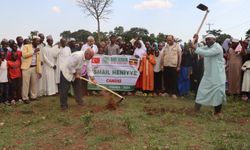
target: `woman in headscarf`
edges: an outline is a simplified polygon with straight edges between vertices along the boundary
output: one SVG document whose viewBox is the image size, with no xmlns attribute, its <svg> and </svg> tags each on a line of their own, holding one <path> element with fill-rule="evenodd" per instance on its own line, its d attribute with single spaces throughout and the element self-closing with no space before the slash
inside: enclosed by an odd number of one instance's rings
<svg viewBox="0 0 250 150">
<path fill-rule="evenodd" d="M 239 51 L 238 52 L 237 48 L 239 44 L 239 40 L 235 39 L 233 39 L 232 42 L 232 44 L 228 52 L 228 93 L 231 95 L 236 95 L 240 94 L 241 90 L 241 85 L 242 73 L 241 69 L 243 61 L 243 56 L 244 52 L 243 50 Z"/>
</svg>

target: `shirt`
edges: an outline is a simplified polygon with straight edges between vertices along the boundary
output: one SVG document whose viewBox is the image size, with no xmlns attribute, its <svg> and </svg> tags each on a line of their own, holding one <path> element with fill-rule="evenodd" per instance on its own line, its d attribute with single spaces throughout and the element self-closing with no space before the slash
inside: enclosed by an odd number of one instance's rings
<svg viewBox="0 0 250 150">
<path fill-rule="evenodd" d="M 8 70 L 9 76 L 12 80 L 13 79 L 21 77 L 21 65 L 20 60 L 17 59 L 16 61 L 7 61 Z"/>
<path fill-rule="evenodd" d="M 70 81 L 74 81 L 75 79 L 75 78 L 74 74 L 77 73 L 80 75 L 81 75 L 83 66 L 85 65 L 87 66 L 87 70 L 88 76 L 94 76 L 94 74 L 92 70 L 92 65 L 90 60 L 86 60 L 84 56 L 85 51 L 78 51 L 73 53 L 69 56 L 67 60 L 65 60 L 65 64 L 62 64 L 61 69 L 62 67 L 62 73 L 67 80 Z"/>
<path fill-rule="evenodd" d="M 3 61 L 2 62 L 0 68 L 0 83 L 4 83 L 8 82 L 8 74 L 7 65 L 7 61 L 5 60 Z"/>
<path fill-rule="evenodd" d="M 85 51 L 89 48 L 92 48 L 93 49 L 95 54 L 98 52 L 98 47 L 94 44 L 91 46 L 87 44 L 89 43 L 87 43 L 83 45 L 81 49 L 81 51 Z"/>
<path fill-rule="evenodd" d="M 120 53 L 120 47 L 116 44 L 112 44 L 114 45 L 109 44 L 107 48 L 106 54 L 109 55 L 119 55 Z"/>
<path fill-rule="evenodd" d="M 160 50 L 159 55 L 158 57 L 155 56 L 156 65 L 155 63 L 154 67 L 154 72 L 160 72 L 161 70 L 161 62 L 163 51 L 161 51 Z"/>
<path fill-rule="evenodd" d="M 21 62 L 22 56 L 22 52 L 18 50 L 17 53 L 18 57 L 18 61 L 19 59 Z M 11 60 L 11 52 L 8 52 L 7 55 L 7 60 Z"/>
<path fill-rule="evenodd" d="M 33 56 L 32 55 L 32 60 L 31 65 L 35 65 L 33 66 L 37 65 L 36 60 L 36 53 L 34 52 Z M 33 50 L 34 51 L 35 51 L 35 49 L 34 47 Z"/>
</svg>

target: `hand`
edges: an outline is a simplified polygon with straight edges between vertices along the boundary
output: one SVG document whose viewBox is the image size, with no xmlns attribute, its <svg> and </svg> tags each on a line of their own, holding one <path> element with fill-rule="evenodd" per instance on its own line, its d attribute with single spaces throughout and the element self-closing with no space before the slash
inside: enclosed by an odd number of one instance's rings
<svg viewBox="0 0 250 150">
<path fill-rule="evenodd" d="M 92 76 L 90 76 L 90 80 L 94 83 L 92 84 L 96 84 L 97 83 L 94 77 Z"/>
<path fill-rule="evenodd" d="M 189 44 L 189 45 L 193 52 L 194 51 L 196 50 L 196 46 L 190 39 Z"/>
<path fill-rule="evenodd" d="M 92 84 L 97 84 L 96 80 L 90 80 L 94 83 Z"/>
<path fill-rule="evenodd" d="M 164 66 L 161 65 L 161 70 L 163 71 L 164 70 Z"/>
<path fill-rule="evenodd" d="M 36 48 L 34 52 L 36 53 L 40 51 L 40 48 Z"/>
<path fill-rule="evenodd" d="M 179 72 L 180 71 L 180 67 L 177 67 L 177 72 Z"/>
<path fill-rule="evenodd" d="M 42 74 L 40 73 L 37 74 L 38 79 L 40 79 L 42 76 Z"/>
<path fill-rule="evenodd" d="M 76 72 L 75 77 L 76 79 L 80 79 L 82 77 L 77 73 Z"/>
<path fill-rule="evenodd" d="M 197 43 L 199 38 L 198 34 L 194 34 L 193 39 L 194 44 L 196 44 Z"/>
<path fill-rule="evenodd" d="M 56 66 L 55 64 L 53 67 L 53 68 L 55 71 L 57 67 Z"/>
</svg>

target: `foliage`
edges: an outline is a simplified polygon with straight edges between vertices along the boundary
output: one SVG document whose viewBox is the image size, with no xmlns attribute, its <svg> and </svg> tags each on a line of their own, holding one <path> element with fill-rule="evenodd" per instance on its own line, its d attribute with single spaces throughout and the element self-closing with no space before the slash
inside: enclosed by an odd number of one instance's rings
<svg viewBox="0 0 250 150">
<path fill-rule="evenodd" d="M 92 129 L 93 128 L 91 124 L 91 123 L 93 116 L 89 111 L 87 114 L 81 116 L 80 119 L 84 124 L 84 132 L 85 134 L 89 133 Z"/>
<path fill-rule="evenodd" d="M 165 40 L 166 35 L 162 33 L 159 33 L 157 36 L 153 33 L 149 33 L 149 31 L 147 29 L 138 27 L 133 27 L 127 31 L 124 30 L 124 27 L 120 26 L 116 27 L 115 27 L 113 31 L 105 32 L 100 32 L 99 35 L 101 42 L 102 40 L 106 40 L 112 35 L 119 36 L 123 37 L 122 38 L 125 42 L 129 42 L 132 39 L 141 38 L 145 43 L 145 41 L 149 41 L 150 43 L 157 42 L 164 42 Z M 65 39 L 74 38 L 78 41 L 82 41 L 86 42 L 86 40 L 89 35 L 93 35 L 95 39 L 98 39 L 98 32 L 94 32 L 92 33 L 89 31 L 82 29 L 71 33 L 71 31 L 64 31 L 59 35 Z"/>
<path fill-rule="evenodd" d="M 208 30 L 207 32 L 208 34 L 212 34 L 216 36 L 217 37 L 216 40 L 219 44 L 222 44 L 223 43 L 225 39 L 230 38 L 231 38 L 231 35 L 224 33 L 222 35 L 222 30 L 221 29 L 215 30 L 216 29 L 212 30 Z"/>
</svg>

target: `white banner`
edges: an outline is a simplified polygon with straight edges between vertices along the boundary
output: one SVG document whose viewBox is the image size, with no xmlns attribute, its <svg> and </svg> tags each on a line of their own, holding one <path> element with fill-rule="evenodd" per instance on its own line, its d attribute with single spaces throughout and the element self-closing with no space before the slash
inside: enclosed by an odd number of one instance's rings
<svg viewBox="0 0 250 150">
<path fill-rule="evenodd" d="M 135 58 L 134 56 L 126 55 L 114 55 L 110 56 L 104 55 L 95 55 L 92 59 L 92 66 L 95 77 L 97 83 L 105 86 L 115 91 L 133 91 L 135 88 L 136 82 L 140 74 L 138 70 L 139 64 L 139 59 Z M 89 84 L 87 89 L 94 90 L 99 90 L 96 86 Z"/>
</svg>

